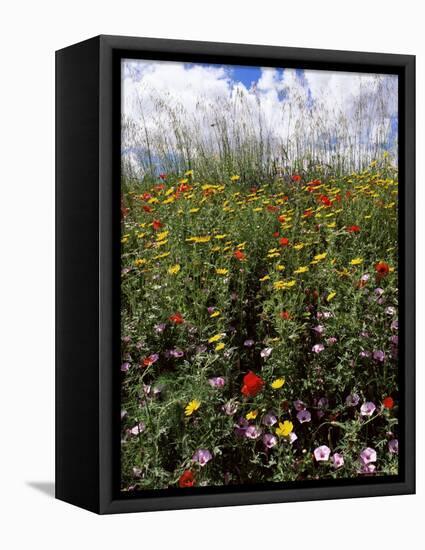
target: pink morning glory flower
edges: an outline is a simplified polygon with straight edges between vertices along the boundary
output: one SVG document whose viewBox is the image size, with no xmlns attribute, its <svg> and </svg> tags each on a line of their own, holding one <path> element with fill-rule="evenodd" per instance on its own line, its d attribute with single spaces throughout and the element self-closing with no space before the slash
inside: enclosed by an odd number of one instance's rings
<svg viewBox="0 0 425 550">
<path fill-rule="evenodd" d="M 312 347 L 312 351 L 317 354 L 321 352 L 325 349 L 323 344 L 316 344 Z"/>
<path fill-rule="evenodd" d="M 164 323 L 160 323 L 154 326 L 154 328 L 155 332 L 159 334 L 164 332 L 166 328 L 166 324 Z"/>
<path fill-rule="evenodd" d="M 321 409 L 327 409 L 329 406 L 329 402 L 327 398 L 325 397 L 320 397 L 317 402 L 317 406 Z"/>
<path fill-rule="evenodd" d="M 297 418 L 300 423 L 310 422 L 311 420 L 311 413 L 307 410 L 302 410 L 297 413 Z"/>
<path fill-rule="evenodd" d="M 225 384 L 225 379 L 222 377 L 213 377 L 208 380 L 208 381 L 212 388 L 222 388 Z"/>
<path fill-rule="evenodd" d="M 249 438 L 250 439 L 257 439 L 259 438 L 262 432 L 261 429 L 253 425 L 249 425 L 245 430 L 245 437 Z"/>
<path fill-rule="evenodd" d="M 300 400 L 295 400 L 293 403 L 295 410 L 300 411 L 305 409 L 306 407 L 305 403 Z"/>
<path fill-rule="evenodd" d="M 288 437 L 289 437 L 289 441 L 292 445 L 298 438 L 295 432 L 291 432 Z"/>
<path fill-rule="evenodd" d="M 385 353 L 381 350 L 377 350 L 373 352 L 373 358 L 375 361 L 382 362 L 385 360 Z"/>
<path fill-rule="evenodd" d="M 262 423 L 267 426 L 273 426 L 275 423 L 276 425 L 277 420 L 276 416 L 272 413 L 268 412 L 263 418 Z"/>
<path fill-rule="evenodd" d="M 318 447 L 314 450 L 314 456 L 316 460 L 316 461 L 320 462 L 321 461 L 327 461 L 329 458 L 331 450 L 325 445 L 323 445 Z"/>
<path fill-rule="evenodd" d="M 362 464 L 361 468 L 360 469 L 360 473 L 367 474 L 374 473 L 376 468 L 376 467 L 374 464 L 370 463 L 366 464 Z"/>
<path fill-rule="evenodd" d="M 179 358 L 183 357 L 184 353 L 181 349 L 177 348 L 176 348 L 169 351 L 169 356 L 175 358 Z"/>
<path fill-rule="evenodd" d="M 370 416 L 375 412 L 376 408 L 375 404 L 372 402 L 367 402 L 363 403 L 360 409 L 360 411 L 362 416 Z"/>
<path fill-rule="evenodd" d="M 275 446 L 277 443 L 277 439 L 274 435 L 270 434 L 264 434 L 262 440 L 264 444 L 267 448 L 271 448 Z"/>
<path fill-rule="evenodd" d="M 260 355 L 263 359 L 265 359 L 269 358 L 272 352 L 272 348 L 270 347 L 268 347 L 261 350 Z"/>
<path fill-rule="evenodd" d="M 133 435 L 137 435 L 143 432 L 144 431 L 146 426 L 145 425 L 143 422 L 141 422 L 139 423 L 130 429 L 130 433 Z"/>
<path fill-rule="evenodd" d="M 212 458 L 212 456 L 209 450 L 205 449 L 198 449 L 194 454 L 191 460 L 197 463 L 202 467 L 204 467 Z"/>
<path fill-rule="evenodd" d="M 393 439 L 389 441 L 388 445 L 388 449 L 391 454 L 398 454 L 398 439 Z"/>
<path fill-rule="evenodd" d="M 332 465 L 336 470 L 344 465 L 344 461 L 343 456 L 339 453 L 334 453 L 331 458 Z"/>
<path fill-rule="evenodd" d="M 348 395 L 345 402 L 348 407 L 353 407 L 357 406 L 360 400 L 360 397 L 356 394 L 351 394 L 349 395 Z"/>
<path fill-rule="evenodd" d="M 368 464 L 371 462 L 376 462 L 377 458 L 377 455 L 375 450 L 369 447 L 364 449 L 363 449 L 361 453 L 360 454 L 360 458 L 363 464 Z"/>
<path fill-rule="evenodd" d="M 235 435 L 243 437 L 244 436 L 245 436 L 246 429 L 248 428 L 249 424 L 248 420 L 244 417 L 240 417 L 238 421 L 235 425 L 235 430 L 234 428 Z"/>
</svg>

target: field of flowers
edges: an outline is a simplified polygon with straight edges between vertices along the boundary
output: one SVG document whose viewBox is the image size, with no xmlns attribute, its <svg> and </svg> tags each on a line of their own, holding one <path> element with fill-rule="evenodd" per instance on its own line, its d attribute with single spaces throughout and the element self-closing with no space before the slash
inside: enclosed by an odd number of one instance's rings
<svg viewBox="0 0 425 550">
<path fill-rule="evenodd" d="M 308 173 L 300 169 L 254 185 L 236 173 L 217 181 L 199 181 L 195 170 L 143 179 L 122 179 L 121 388 L 121 488 L 125 491 L 179 487 L 234 485 L 398 474 L 397 416 L 398 412 L 397 361 L 398 300 L 397 171 L 385 156 L 360 172 L 337 176 L 327 167 L 317 166 Z"/>
</svg>

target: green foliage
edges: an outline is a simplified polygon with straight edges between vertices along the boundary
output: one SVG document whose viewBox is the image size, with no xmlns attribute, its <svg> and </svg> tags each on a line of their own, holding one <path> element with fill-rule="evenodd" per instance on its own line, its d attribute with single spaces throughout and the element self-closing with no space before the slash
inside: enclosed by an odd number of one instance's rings
<svg viewBox="0 0 425 550">
<path fill-rule="evenodd" d="M 359 453 L 368 446 L 377 451 L 376 475 L 397 473 L 397 455 L 388 452 L 388 441 L 397 435 L 397 372 L 396 344 L 398 243 L 397 238 L 397 172 L 385 157 L 361 172 L 345 174 L 318 166 L 293 178 L 293 174 L 254 170 L 247 151 L 242 165 L 223 154 L 225 164 L 217 171 L 209 169 L 208 158 L 197 157 L 187 175 L 168 173 L 165 182 L 146 176 L 143 180 L 124 178 L 122 182 L 122 282 L 121 291 L 122 371 L 122 486 L 124 490 L 175 487 L 184 470 L 193 470 L 197 485 L 241 484 L 359 476 Z M 317 462 L 312 451 L 322 444 L 344 457 L 344 466 L 334 469 L 329 461 Z M 291 421 L 297 440 L 276 436 L 276 427 L 263 424 L 269 412 L 280 422 Z M 265 384 L 257 395 L 246 396 L 241 391 L 248 370 L 261 377 Z M 262 431 L 254 440 L 234 432 L 242 418 Z M 208 449 L 213 457 L 203 468 L 191 460 L 197 449 Z M 311 414 L 311 422 L 298 421 L 295 401 L 300 399 Z M 371 400 L 378 407 L 370 417 L 360 415 L 360 405 Z M 268 450 L 261 439 L 264 434 L 274 434 L 278 443 Z M 356 393 L 360 399 L 358 406 L 346 406 L 346 396 Z M 188 416 L 184 415 L 187 405 L 196 399 L 201 405 Z M 224 377 L 224 388 L 211 387 L 210 378 Z M 392 396 L 396 404 L 391 410 L 382 406 L 385 396 Z M 376 264 L 383 261 L 390 269 L 385 274 L 377 272 Z M 286 381 L 280 389 L 273 389 L 270 384 L 281 377 Z M 223 410 L 229 403 L 237 409 L 233 415 Z M 246 420 L 246 414 L 256 410 L 257 417 Z M 140 434 L 130 431 L 141 422 Z M 383 361 L 372 353 L 383 352 Z M 181 322 L 172 319 L 179 313 Z"/>
</svg>

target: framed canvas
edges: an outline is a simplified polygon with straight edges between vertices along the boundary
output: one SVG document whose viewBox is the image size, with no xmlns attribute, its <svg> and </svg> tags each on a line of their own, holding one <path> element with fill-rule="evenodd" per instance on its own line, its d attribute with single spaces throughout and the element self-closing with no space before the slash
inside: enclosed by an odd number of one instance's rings
<svg viewBox="0 0 425 550">
<path fill-rule="evenodd" d="M 56 322 L 56 497 L 98 513 L 111 513 L 414 493 L 415 487 L 414 303 L 415 63 L 413 56 L 107 36 L 100 36 L 56 52 Z"/>
</svg>

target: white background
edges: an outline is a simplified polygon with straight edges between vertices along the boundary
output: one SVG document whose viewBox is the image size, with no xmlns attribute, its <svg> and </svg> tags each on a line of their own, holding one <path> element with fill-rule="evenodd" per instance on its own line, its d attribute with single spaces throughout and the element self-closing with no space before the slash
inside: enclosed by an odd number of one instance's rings
<svg viewBox="0 0 425 550">
<path fill-rule="evenodd" d="M 128 549 L 138 547 L 185 549 L 295 547 L 300 550 L 321 548 L 370 549 L 407 547 L 420 548 L 413 540 L 424 534 L 424 407 L 423 342 L 425 294 L 422 290 L 424 259 L 422 240 L 425 236 L 425 224 L 422 208 L 425 196 L 423 153 L 425 145 L 424 138 L 425 65 L 423 16 L 420 1 L 323 0 L 251 2 L 247 0 L 186 1 L 182 0 L 131 1 L 87 0 L 27 1 L 3 2 L 0 16 L 1 96 L 0 107 L 1 261 L 0 275 L 1 363 L 0 389 L 1 423 L 0 454 L 0 546 L 4 548 L 67 549 L 96 547 Z M 228 508 L 99 517 L 51 498 L 54 469 L 54 63 L 54 50 L 101 33 L 141 36 L 417 54 L 417 128 L 418 279 L 418 487 L 416 496 L 410 496 Z"/>
</svg>

